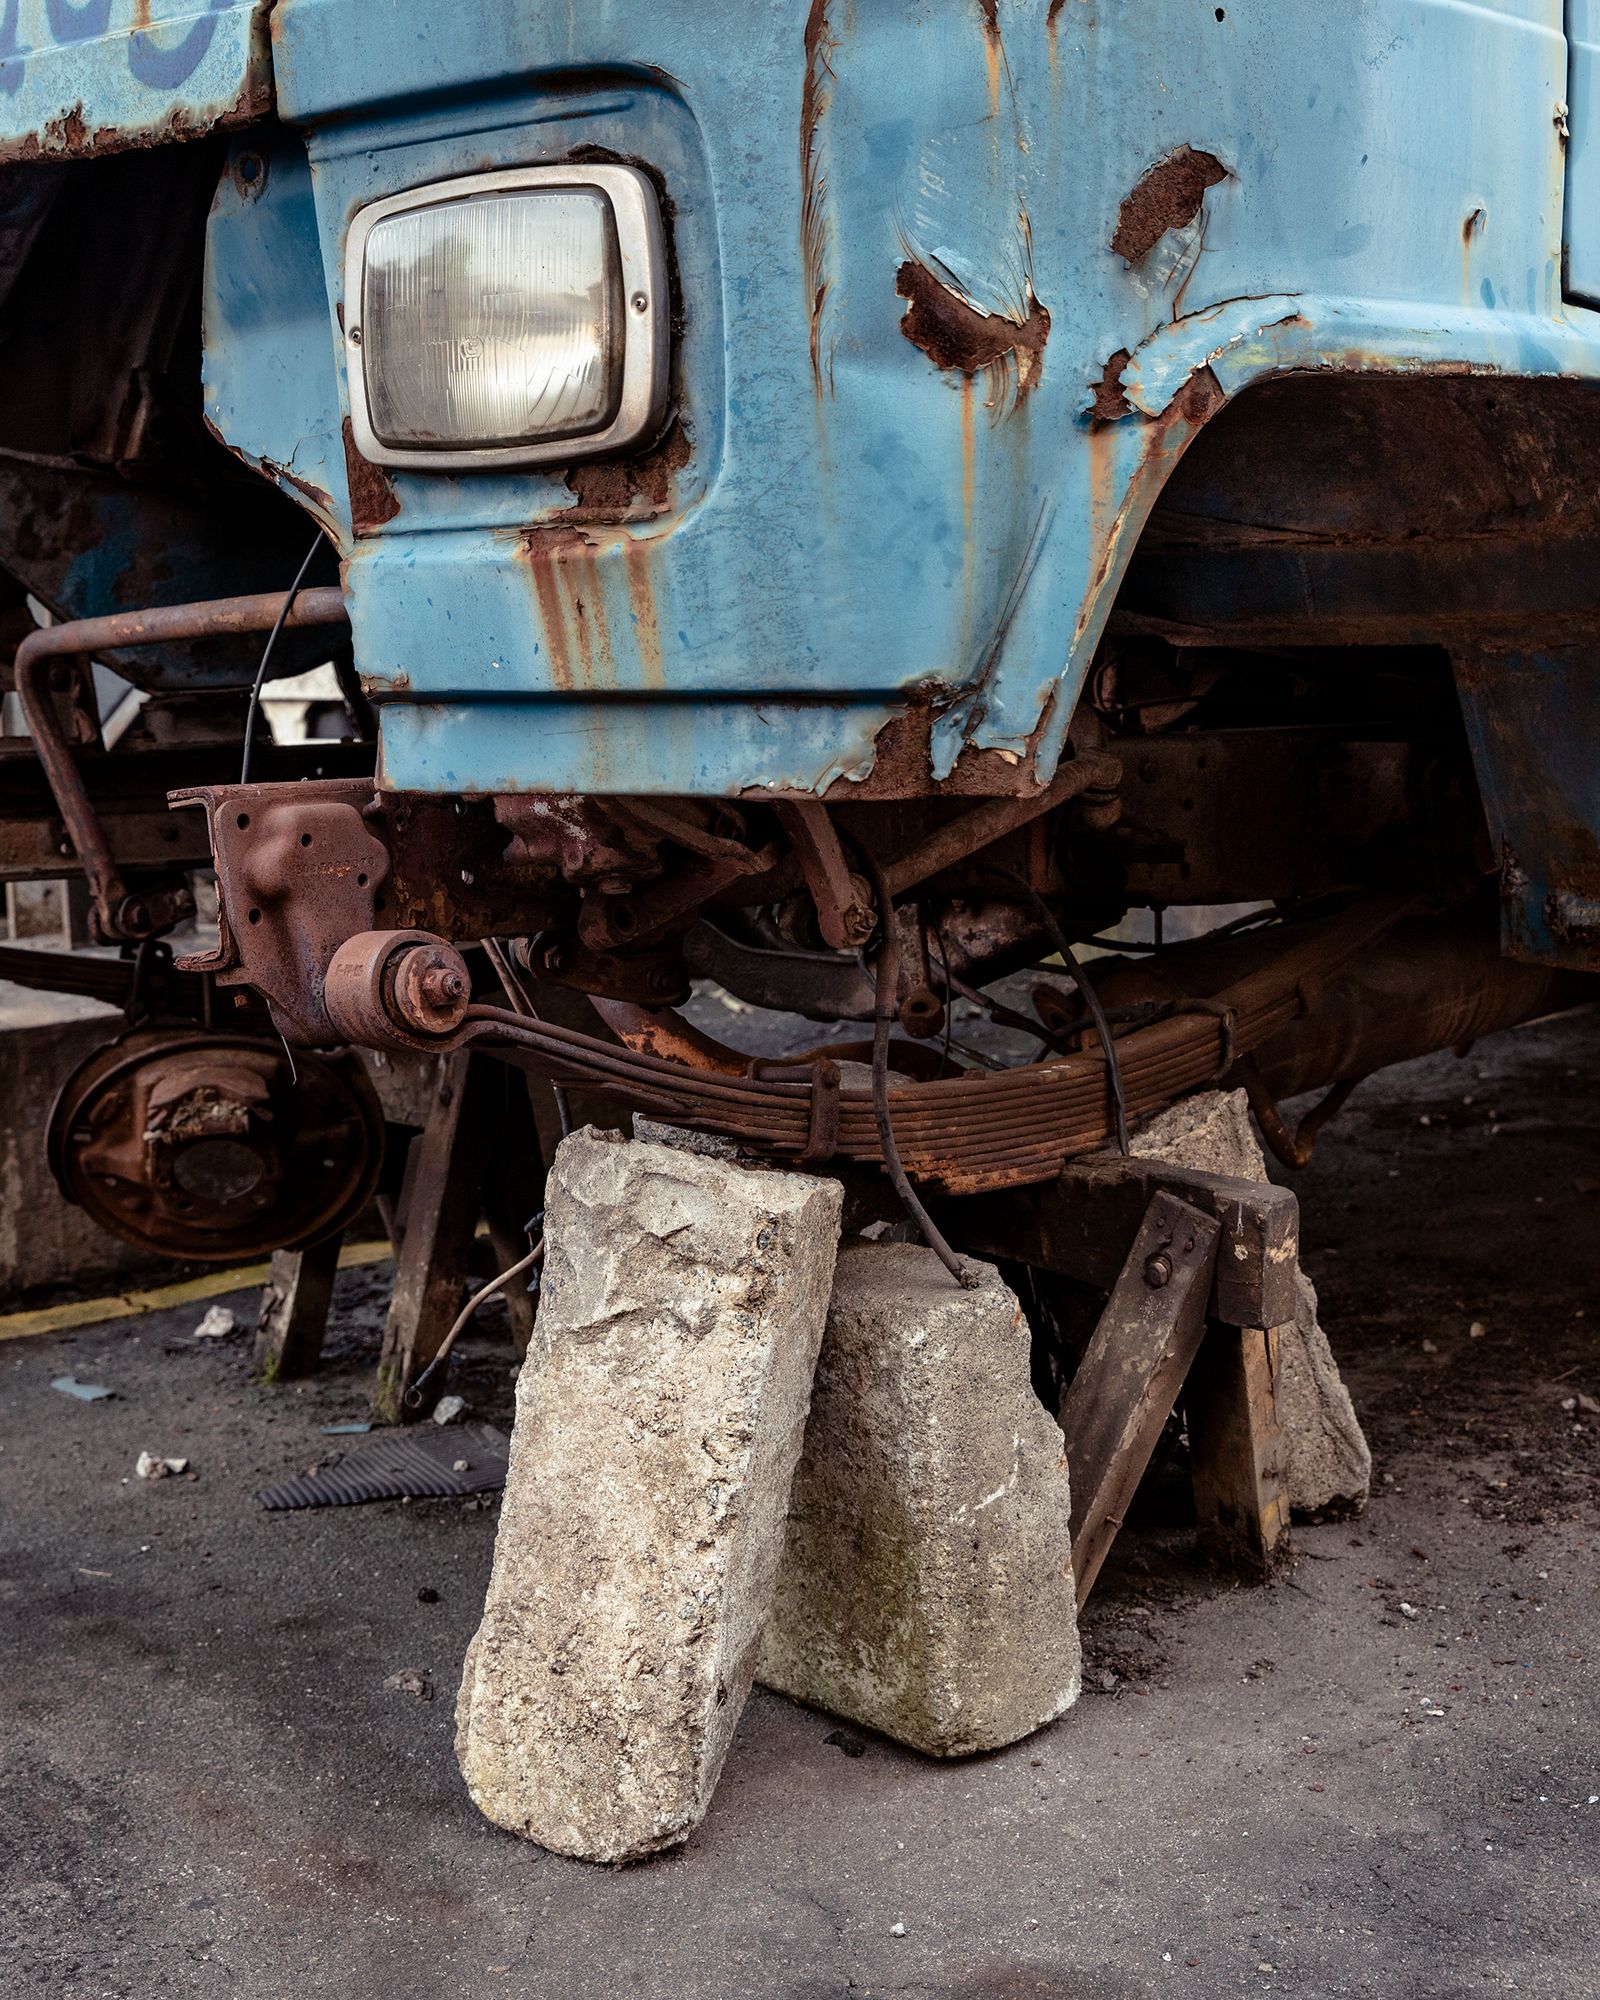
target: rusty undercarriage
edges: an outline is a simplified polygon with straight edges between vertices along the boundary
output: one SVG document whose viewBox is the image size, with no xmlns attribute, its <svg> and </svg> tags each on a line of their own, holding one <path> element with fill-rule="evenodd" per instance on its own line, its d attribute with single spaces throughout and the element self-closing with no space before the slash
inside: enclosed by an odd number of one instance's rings
<svg viewBox="0 0 1600 2000">
<path fill-rule="evenodd" d="M 221 988 L 261 1047 L 491 1053 L 569 1087 L 808 1166 L 836 1159 L 887 1169 L 928 1229 L 921 1199 L 1041 1182 L 1177 1096 L 1219 1082 L 1246 1087 L 1267 1140 L 1290 1165 L 1304 1162 L 1318 1126 L 1370 1070 L 1589 997 L 1591 978 L 1500 957 L 1487 843 L 1464 745 L 1438 722 L 1439 657 L 1417 648 L 1387 652 L 1355 717 L 1347 690 L 1319 699 L 1315 661 L 1301 661 L 1282 719 L 1232 726 L 1242 681 L 1260 714 L 1258 657 L 1170 652 L 1138 640 L 1107 658 L 1055 780 L 1029 797 L 737 801 L 394 795 L 361 775 L 173 788 L 179 861 L 214 856 L 221 911 L 217 947 L 161 971 L 160 1016 L 210 1020 Z M 69 1092 L 52 1141 L 59 1178 L 115 1229 L 202 1256 L 295 1243 L 337 1223 L 373 1184 L 359 1104 L 342 1112 L 349 1161 L 308 1216 L 282 1205 L 307 1190 L 278 1154 L 297 1122 L 327 1128 L 304 1084 L 217 1044 L 173 1118 L 212 1148 L 248 1146 L 273 1095 L 285 1111 L 253 1170 L 171 1174 L 171 1135 L 113 1092 L 115 1111 L 85 1111 L 101 1080 Z M 146 643 L 343 622 L 340 593 L 324 588 L 49 626 L 24 639 L 14 677 L 62 828 L 89 881 L 98 935 L 125 947 L 148 982 L 154 941 L 190 907 L 184 871 L 140 851 L 140 814 L 102 813 L 86 773 L 100 766 L 83 691 L 90 657 Z M 675 1011 L 701 975 L 751 1003 L 863 1027 L 780 1061 L 753 1060 L 700 1034 Z M 1131 907 L 1229 901 L 1252 907 L 1209 939 L 1077 956 Z M 949 1033 L 958 998 L 1037 1036 L 1040 1059 L 996 1072 L 964 1058 Z M 552 988 L 587 994 L 595 1012 L 589 1032 L 545 1018 Z M 1027 1014 L 983 990 L 1029 965 L 1039 968 Z M 1318 1087 L 1331 1093 L 1295 1133 L 1275 1099 Z M 173 1098 L 170 1052 L 161 1049 L 155 1086 Z M 25 977 L 58 978 L 35 954 Z"/>
</svg>

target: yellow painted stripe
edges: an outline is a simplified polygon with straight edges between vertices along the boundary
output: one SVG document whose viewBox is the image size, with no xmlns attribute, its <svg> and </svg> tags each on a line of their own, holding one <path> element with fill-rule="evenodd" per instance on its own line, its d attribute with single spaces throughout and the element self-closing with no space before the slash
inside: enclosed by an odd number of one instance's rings
<svg viewBox="0 0 1600 2000">
<path fill-rule="evenodd" d="M 263 1285 L 269 1274 L 270 1264 L 259 1263 L 213 1271 L 189 1280 L 150 1289 L 134 1290 L 107 1297 L 0 1315 L 0 1341 L 68 1331 L 209 1299 L 227 1293 Z M 387 1240 L 349 1244 L 343 1247 L 338 1260 L 340 1269 L 363 1267 L 389 1260 L 393 1253 Z"/>
</svg>

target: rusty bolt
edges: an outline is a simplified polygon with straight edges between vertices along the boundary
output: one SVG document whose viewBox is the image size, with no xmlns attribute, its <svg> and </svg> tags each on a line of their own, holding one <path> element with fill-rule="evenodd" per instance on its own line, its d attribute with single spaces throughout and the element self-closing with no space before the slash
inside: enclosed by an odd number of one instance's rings
<svg viewBox="0 0 1600 2000">
<path fill-rule="evenodd" d="M 1152 1255 L 1146 1260 L 1143 1273 L 1146 1284 L 1153 1290 L 1163 1289 L 1170 1281 L 1173 1275 L 1173 1263 L 1169 1255 L 1164 1252 L 1159 1252 Z"/>
<path fill-rule="evenodd" d="M 401 1025 L 423 1034 L 447 1034 L 459 1025 L 470 998 L 470 984 L 460 957 L 442 942 L 437 945 L 414 945 L 397 954 L 388 969 L 389 1009 Z"/>
<path fill-rule="evenodd" d="M 876 908 L 869 885 L 859 874 L 851 873 L 849 877 L 850 899 L 840 913 L 842 927 L 850 946 L 864 945 L 872 933 L 877 921 Z"/>
</svg>

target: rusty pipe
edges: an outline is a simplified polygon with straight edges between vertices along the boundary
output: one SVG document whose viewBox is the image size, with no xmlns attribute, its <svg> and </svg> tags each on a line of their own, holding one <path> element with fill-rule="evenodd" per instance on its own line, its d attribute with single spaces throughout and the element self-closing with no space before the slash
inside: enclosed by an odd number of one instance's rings
<svg viewBox="0 0 1600 2000">
<path fill-rule="evenodd" d="M 15 656 L 14 685 L 34 745 L 71 844 L 80 861 L 94 900 L 97 925 L 106 941 L 135 940 L 160 928 L 129 894 L 50 698 L 49 669 L 53 660 L 191 639 L 270 630 L 284 610 L 286 593 L 271 592 L 92 617 L 39 628 L 25 637 Z M 302 591 L 290 607 L 284 624 L 295 628 L 344 622 L 347 615 L 341 590 L 329 587 Z"/>
<path fill-rule="evenodd" d="M 1474 925 L 1418 922 L 1401 925 L 1311 996 L 1308 1010 L 1254 1050 L 1260 1084 L 1277 1100 L 1363 1077 L 1377 1069 L 1463 1044 L 1555 1011 L 1600 998 L 1600 979 L 1500 957 L 1493 919 Z"/>
</svg>

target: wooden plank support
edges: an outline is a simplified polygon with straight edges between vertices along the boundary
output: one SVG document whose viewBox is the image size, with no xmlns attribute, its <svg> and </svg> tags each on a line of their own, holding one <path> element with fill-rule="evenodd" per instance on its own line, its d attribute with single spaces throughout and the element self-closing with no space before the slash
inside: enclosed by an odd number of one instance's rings
<svg viewBox="0 0 1600 2000">
<path fill-rule="evenodd" d="M 1289 1501 L 1283 1473 L 1282 1440 L 1275 1399 L 1280 1330 L 1211 1325 L 1189 1374 L 1184 1394 L 1198 1532 L 1202 1546 L 1217 1559 L 1257 1577 L 1265 1575 L 1286 1543 L 1289 1529 Z"/>
<path fill-rule="evenodd" d="M 1208 1307 L 1210 1317 L 1238 1327 L 1275 1327 L 1294 1319 L 1299 1217 L 1297 1197 L 1290 1189 L 1203 1173 L 1160 1161 L 1099 1155 L 1069 1164 L 1056 1182 L 949 1200 L 934 1205 L 935 1218 L 960 1248 L 978 1255 L 1013 1259 L 1109 1291 L 1118 1281 L 1121 1251 L 1138 1230 L 1154 1195 L 1164 1192 L 1217 1221 L 1222 1232 Z"/>
<path fill-rule="evenodd" d="M 262 1292 L 252 1358 L 252 1374 L 265 1385 L 313 1373 L 320 1358 L 343 1235 L 341 1231 L 301 1251 L 279 1251 L 272 1254 L 269 1276 Z"/>
<path fill-rule="evenodd" d="M 402 1235 L 373 1403 L 375 1418 L 393 1424 L 408 1415 L 403 1401 L 406 1390 L 433 1357 L 460 1308 L 489 1162 L 500 1071 L 490 1058 L 463 1053 L 442 1064 L 427 1125 L 413 1144 L 408 1166 Z"/>
<path fill-rule="evenodd" d="M 499 1101 L 491 1147 L 491 1161 L 484 1192 L 484 1214 L 493 1248 L 496 1273 L 524 1258 L 530 1247 L 525 1225 L 544 1203 L 545 1166 L 530 1093 L 534 1080 L 506 1064 L 496 1064 Z M 536 1306 L 525 1279 L 514 1282 L 502 1293 L 517 1354 L 524 1355 L 532 1335 Z"/>
<path fill-rule="evenodd" d="M 1078 1604 L 1086 1600 L 1202 1342 L 1223 1225 L 1215 1218 L 1160 1189 L 1153 1194 L 1082 1361 L 1062 1401 L 1060 1414 L 1072 1492 L 1071 1541 Z"/>
</svg>

